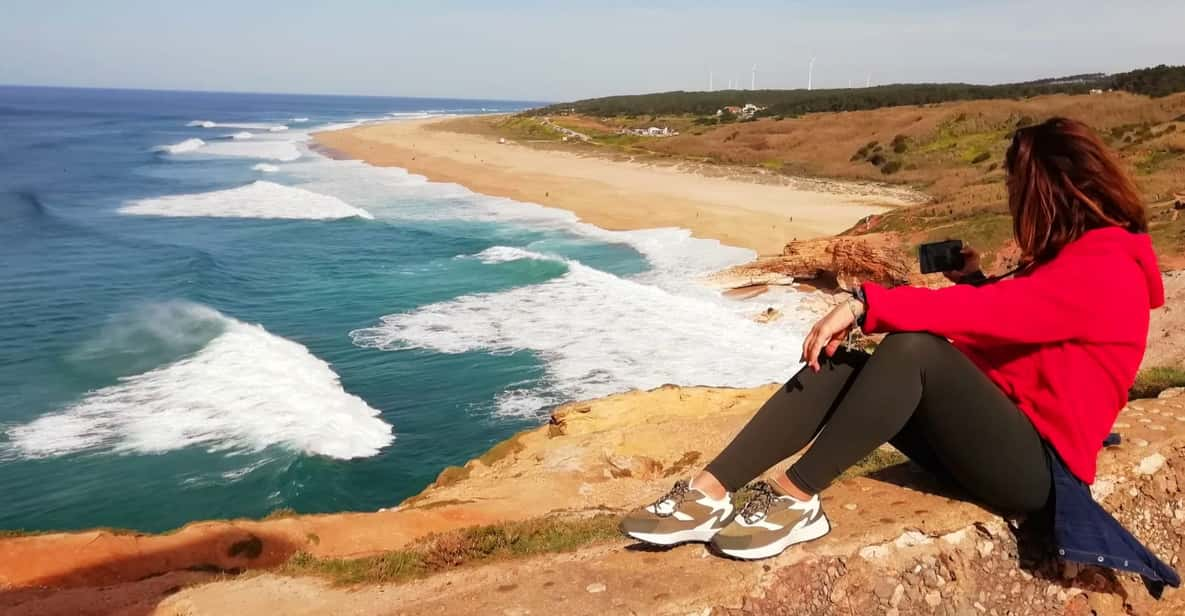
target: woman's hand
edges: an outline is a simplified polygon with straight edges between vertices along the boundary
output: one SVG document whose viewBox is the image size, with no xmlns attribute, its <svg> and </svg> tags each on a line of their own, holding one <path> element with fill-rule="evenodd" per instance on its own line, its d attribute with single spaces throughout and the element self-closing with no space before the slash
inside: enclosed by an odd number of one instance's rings
<svg viewBox="0 0 1185 616">
<path fill-rule="evenodd" d="M 803 346 L 802 361 L 806 362 L 816 373 L 820 370 L 819 358 L 821 353 L 825 350 L 828 357 L 833 356 L 846 337 L 848 333 L 854 325 L 858 315 L 863 313 L 864 304 L 857 300 L 853 299 L 835 307 L 812 327 L 805 340 Z"/>
<path fill-rule="evenodd" d="M 949 280 L 957 284 L 966 276 L 980 271 L 981 267 L 980 263 L 981 259 L 980 253 L 969 244 L 964 244 L 961 252 L 964 258 L 965 265 L 962 269 L 953 271 L 943 272 L 943 275 Z"/>
</svg>

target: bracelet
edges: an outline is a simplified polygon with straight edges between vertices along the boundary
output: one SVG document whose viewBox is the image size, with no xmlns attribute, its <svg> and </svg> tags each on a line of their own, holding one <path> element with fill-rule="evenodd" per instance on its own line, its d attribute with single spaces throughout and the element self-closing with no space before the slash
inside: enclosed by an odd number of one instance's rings
<svg viewBox="0 0 1185 616">
<path fill-rule="evenodd" d="M 855 299 L 852 299 L 845 302 L 850 312 L 852 313 L 856 326 L 862 328 L 864 320 L 864 314 L 866 314 L 866 305 L 864 313 L 859 313 L 854 304 L 864 304 Z"/>
<path fill-rule="evenodd" d="M 859 286 L 852 294 L 854 300 L 859 302 L 864 305 L 864 309 L 863 314 L 857 315 L 855 309 L 849 306 L 849 308 L 853 313 L 857 327 L 861 328 L 863 330 L 868 309 L 868 304 L 865 292 L 864 291 L 863 286 Z"/>
</svg>

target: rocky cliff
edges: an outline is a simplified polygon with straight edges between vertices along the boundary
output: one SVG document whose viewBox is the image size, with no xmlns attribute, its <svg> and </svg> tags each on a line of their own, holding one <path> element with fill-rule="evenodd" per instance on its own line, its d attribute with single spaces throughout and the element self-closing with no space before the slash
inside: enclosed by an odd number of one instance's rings
<svg viewBox="0 0 1185 616">
<path fill-rule="evenodd" d="M 1043 556 L 1043 538 L 968 502 L 907 463 L 838 482 L 823 498 L 834 529 L 829 536 L 766 562 L 744 563 L 718 558 L 699 545 L 657 551 L 622 539 L 597 543 L 579 550 L 454 569 L 406 583 L 342 588 L 320 579 L 277 575 L 225 575 L 245 569 L 267 569 L 299 551 L 325 556 L 354 556 L 392 550 L 432 531 L 545 515 L 576 516 L 622 511 L 648 501 L 710 459 L 772 391 L 771 387 L 746 390 L 669 387 L 561 407 L 548 425 L 518 435 L 464 466 L 446 470 L 432 487 L 392 511 L 192 525 L 167 536 L 134 536 L 97 532 L 0 540 L 0 613 L 9 614 L 352 614 L 619 614 L 1177 614 L 1185 610 L 1185 600 L 1171 589 L 1161 602 L 1152 601 L 1136 578 L 1091 568 L 1061 567 Z M 1117 424 L 1125 443 L 1103 453 L 1095 495 L 1142 539 L 1175 564 L 1185 546 L 1185 397 L 1167 397 L 1131 403 Z"/>
</svg>

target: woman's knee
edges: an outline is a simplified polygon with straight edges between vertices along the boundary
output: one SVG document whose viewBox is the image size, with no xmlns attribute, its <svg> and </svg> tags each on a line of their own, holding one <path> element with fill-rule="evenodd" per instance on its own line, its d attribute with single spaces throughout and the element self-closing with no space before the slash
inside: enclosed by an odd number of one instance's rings
<svg viewBox="0 0 1185 616">
<path fill-rule="evenodd" d="M 929 333 L 919 332 L 904 332 L 889 334 L 877 348 L 876 354 L 884 354 L 900 358 L 918 359 L 930 357 L 950 346 L 949 342 L 945 339 Z"/>
</svg>

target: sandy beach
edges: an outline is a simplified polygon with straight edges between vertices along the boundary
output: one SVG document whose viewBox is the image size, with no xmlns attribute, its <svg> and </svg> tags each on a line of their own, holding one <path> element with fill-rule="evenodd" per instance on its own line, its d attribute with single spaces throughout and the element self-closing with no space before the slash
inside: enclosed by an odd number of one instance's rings
<svg viewBox="0 0 1185 616">
<path fill-rule="evenodd" d="M 587 222 L 609 230 L 678 227 L 690 229 L 696 237 L 716 239 L 728 245 L 750 248 L 760 254 L 779 254 L 786 242 L 842 232 L 864 216 L 906 203 L 892 194 L 864 194 L 836 182 L 836 191 L 816 191 L 728 177 L 711 177 L 669 166 L 619 161 L 562 151 L 540 149 L 510 142 L 502 143 L 491 137 L 447 130 L 449 120 L 429 119 L 372 124 L 314 135 L 318 144 L 338 155 L 380 166 L 397 166 L 436 181 L 458 183 L 480 193 L 570 210 Z"/>
</svg>

